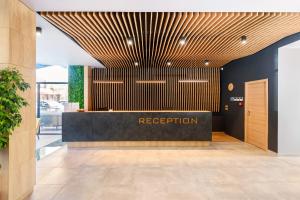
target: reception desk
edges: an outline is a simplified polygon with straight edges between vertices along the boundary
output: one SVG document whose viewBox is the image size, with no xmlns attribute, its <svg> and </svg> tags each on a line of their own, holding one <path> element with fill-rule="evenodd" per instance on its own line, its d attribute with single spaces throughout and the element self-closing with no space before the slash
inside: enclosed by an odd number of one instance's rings
<svg viewBox="0 0 300 200">
<path fill-rule="evenodd" d="M 97 112 L 67 112 L 62 114 L 62 136 L 63 142 L 71 142 L 74 144 L 80 142 L 104 142 L 112 142 L 149 141 L 202 141 L 209 142 L 212 138 L 212 113 L 205 111 L 124 111 L 115 111 L 113 112 L 103 111 Z"/>
</svg>

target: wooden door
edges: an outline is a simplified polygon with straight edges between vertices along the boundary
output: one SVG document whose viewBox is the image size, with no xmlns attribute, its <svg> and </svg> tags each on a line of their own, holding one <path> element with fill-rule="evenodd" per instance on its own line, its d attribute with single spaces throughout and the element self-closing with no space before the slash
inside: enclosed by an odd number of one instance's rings
<svg viewBox="0 0 300 200">
<path fill-rule="evenodd" d="M 253 81 L 245 83 L 245 141 L 262 149 L 267 150 L 268 148 L 268 79 Z"/>
</svg>

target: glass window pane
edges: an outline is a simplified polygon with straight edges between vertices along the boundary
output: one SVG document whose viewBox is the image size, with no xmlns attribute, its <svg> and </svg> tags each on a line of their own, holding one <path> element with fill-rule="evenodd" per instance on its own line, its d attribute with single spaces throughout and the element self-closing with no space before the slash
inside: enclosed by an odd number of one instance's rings
<svg viewBox="0 0 300 200">
<path fill-rule="evenodd" d="M 64 111 L 64 106 L 68 101 L 68 85 L 66 84 L 40 84 L 40 121 L 41 127 L 40 134 L 61 134 L 61 128 L 62 124 L 61 120 L 62 116 L 62 112 Z"/>
</svg>

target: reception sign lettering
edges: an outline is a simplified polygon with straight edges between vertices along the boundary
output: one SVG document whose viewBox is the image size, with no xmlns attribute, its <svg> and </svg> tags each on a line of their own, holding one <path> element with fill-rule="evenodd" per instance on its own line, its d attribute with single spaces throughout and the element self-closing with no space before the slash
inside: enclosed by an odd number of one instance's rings
<svg viewBox="0 0 300 200">
<path fill-rule="evenodd" d="M 172 117 L 164 118 L 157 118 L 159 117 L 153 118 L 142 117 L 138 119 L 138 123 L 141 125 L 163 124 L 167 124 L 190 125 L 197 125 L 198 123 L 198 119 L 197 117 L 189 118 L 170 118 Z"/>
</svg>

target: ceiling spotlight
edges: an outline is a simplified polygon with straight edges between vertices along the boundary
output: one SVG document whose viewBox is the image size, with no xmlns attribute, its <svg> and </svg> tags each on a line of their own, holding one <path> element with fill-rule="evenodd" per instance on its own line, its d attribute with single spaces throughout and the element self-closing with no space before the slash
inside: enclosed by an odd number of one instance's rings
<svg viewBox="0 0 300 200">
<path fill-rule="evenodd" d="M 247 36 L 243 35 L 240 39 L 242 45 L 248 44 L 247 43 Z"/>
<path fill-rule="evenodd" d="M 132 37 L 128 37 L 130 38 L 127 38 L 127 44 L 130 46 L 132 46 L 134 42 L 134 41 Z"/>
<path fill-rule="evenodd" d="M 42 28 L 40 27 L 36 27 L 36 35 L 39 36 L 42 34 Z"/>
<path fill-rule="evenodd" d="M 137 66 L 140 64 L 138 62 L 134 62 L 134 65 Z"/>
<path fill-rule="evenodd" d="M 219 69 L 222 71 L 225 69 L 222 67 Z"/>
<path fill-rule="evenodd" d="M 182 47 L 183 46 L 185 45 L 187 41 L 186 37 L 181 37 L 179 41 L 179 43 Z"/>
<path fill-rule="evenodd" d="M 169 61 L 167 62 L 167 66 L 171 66 L 172 63 Z"/>
<path fill-rule="evenodd" d="M 205 66 L 209 66 L 210 62 L 209 60 L 205 60 L 204 62 Z"/>
</svg>

